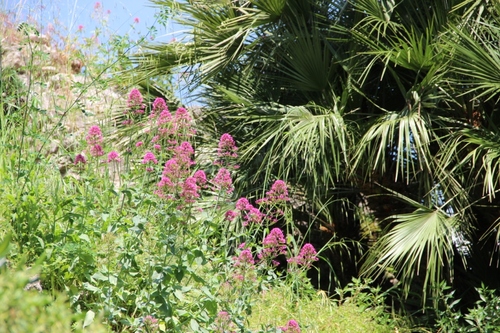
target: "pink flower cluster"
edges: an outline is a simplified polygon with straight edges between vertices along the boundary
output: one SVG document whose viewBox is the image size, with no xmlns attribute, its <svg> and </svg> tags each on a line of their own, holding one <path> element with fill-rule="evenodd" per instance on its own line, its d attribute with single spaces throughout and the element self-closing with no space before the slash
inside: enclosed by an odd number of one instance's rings
<svg viewBox="0 0 500 333">
<path fill-rule="evenodd" d="M 103 149 L 101 145 L 103 140 L 103 137 L 102 132 L 99 126 L 95 125 L 91 126 L 86 137 L 87 144 L 90 148 L 90 155 L 96 157 L 104 155 L 104 153 Z"/>
<path fill-rule="evenodd" d="M 120 158 L 118 153 L 115 151 L 111 151 L 108 155 L 107 163 L 116 162 L 120 162 Z"/>
<path fill-rule="evenodd" d="M 221 137 L 219 141 L 217 154 L 218 158 L 214 164 L 226 167 L 231 167 L 236 170 L 239 166 L 234 163 L 238 156 L 237 151 L 238 149 L 232 136 L 228 133 L 224 133 Z"/>
<path fill-rule="evenodd" d="M 300 327 L 297 321 L 296 321 L 292 319 L 291 321 L 290 319 L 286 326 L 280 328 L 282 332 L 291 333 L 301 333 Z"/>
<path fill-rule="evenodd" d="M 264 216 L 259 209 L 253 206 L 246 198 L 242 197 L 236 203 L 236 211 L 231 210 L 227 211 L 225 217 L 227 221 L 233 221 L 236 217 L 241 216 L 242 218 L 242 226 L 246 226 L 252 223 L 259 224 L 261 223 Z"/>
<path fill-rule="evenodd" d="M 289 263 L 294 263 L 300 266 L 302 266 L 306 268 L 310 268 L 314 261 L 318 261 L 317 253 L 314 247 L 314 246 L 309 243 L 306 243 L 302 248 L 298 256 L 294 257 L 291 258 L 286 261 Z"/>
<path fill-rule="evenodd" d="M 229 170 L 228 170 L 224 168 L 220 168 L 217 174 L 212 181 L 212 182 L 214 186 L 213 190 L 217 192 L 222 192 L 228 195 L 229 195 L 234 191 L 234 187 L 232 183 L 232 179 Z"/>
<path fill-rule="evenodd" d="M 270 191 L 266 192 L 266 194 L 265 198 L 263 198 L 257 201 L 258 204 L 268 203 L 269 204 L 275 204 L 284 203 L 290 200 L 286 183 L 282 180 L 276 180 L 271 187 Z"/>
<path fill-rule="evenodd" d="M 221 333 L 236 333 L 236 326 L 233 322 L 229 313 L 225 311 L 220 311 L 217 316 L 214 323 L 214 332 Z"/>
<path fill-rule="evenodd" d="M 158 319 L 157 319 L 150 315 L 146 315 L 142 320 L 147 332 L 152 332 L 150 333 L 157 332 L 159 328 L 158 322 Z"/>
<path fill-rule="evenodd" d="M 262 243 L 263 247 L 262 251 L 258 255 L 259 259 L 266 262 L 270 261 L 274 266 L 278 266 L 280 264 L 275 259 L 277 256 L 286 254 L 287 247 L 285 238 L 281 229 L 277 228 L 273 228 L 269 234 L 265 238 Z"/>
</svg>

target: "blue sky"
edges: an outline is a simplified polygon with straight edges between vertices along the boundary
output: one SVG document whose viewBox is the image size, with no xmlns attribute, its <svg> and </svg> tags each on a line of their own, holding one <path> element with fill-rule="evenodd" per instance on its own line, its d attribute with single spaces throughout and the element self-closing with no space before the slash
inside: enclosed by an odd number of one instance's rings
<svg viewBox="0 0 500 333">
<path fill-rule="evenodd" d="M 67 29 L 67 34 L 82 34 L 86 37 L 92 36 L 96 28 L 102 28 L 104 23 L 108 33 L 123 35 L 128 33 L 132 36 L 144 35 L 155 22 L 155 14 L 158 10 L 147 0 L 50 0 L 0 0 L 0 8 L 12 12 L 17 18 L 24 20 L 28 14 L 45 27 L 56 22 Z M 157 31 L 155 38 L 163 41 L 172 39 L 174 32 L 181 29 L 170 22 L 166 28 L 155 24 Z"/>
</svg>

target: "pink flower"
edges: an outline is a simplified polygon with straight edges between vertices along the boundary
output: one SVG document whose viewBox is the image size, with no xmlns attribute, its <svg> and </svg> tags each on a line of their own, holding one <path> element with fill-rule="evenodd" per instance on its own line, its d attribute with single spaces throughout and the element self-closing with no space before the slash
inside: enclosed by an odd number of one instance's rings
<svg viewBox="0 0 500 333">
<path fill-rule="evenodd" d="M 253 256 L 250 250 L 251 249 L 244 249 L 239 255 L 238 257 L 233 257 L 233 261 L 235 262 L 234 266 L 237 267 L 243 267 L 247 268 L 253 266 L 255 263 Z"/>
<path fill-rule="evenodd" d="M 265 215 L 261 213 L 259 209 L 254 207 L 251 204 L 247 209 L 247 210 L 244 216 L 244 220 L 245 220 L 243 224 L 245 226 L 249 224 L 250 223 L 254 223 L 259 224 L 261 223 L 264 216 Z"/>
<path fill-rule="evenodd" d="M 95 125 L 93 126 L 91 126 L 86 137 L 87 144 L 90 145 L 94 145 L 102 143 L 103 138 L 102 133 L 102 132 L 99 126 Z"/>
<path fill-rule="evenodd" d="M 104 152 L 101 146 L 102 145 L 96 144 L 91 147 L 90 152 L 91 156 L 97 157 L 100 156 L 104 155 Z"/>
<path fill-rule="evenodd" d="M 232 181 L 230 173 L 227 169 L 223 168 L 220 168 L 217 174 L 213 180 L 212 182 L 215 186 L 215 190 L 224 191 L 228 194 L 230 194 L 233 192 L 234 188 L 232 184 Z"/>
<path fill-rule="evenodd" d="M 169 111 L 168 110 L 165 100 L 162 98 L 156 98 L 152 105 L 152 111 L 155 113 L 159 113 L 165 110 Z"/>
<path fill-rule="evenodd" d="M 144 156 L 143 160 L 142 161 L 143 164 L 147 164 L 151 162 L 155 164 L 159 163 L 158 162 L 155 156 L 152 152 L 148 151 Z"/>
<path fill-rule="evenodd" d="M 235 333 L 236 331 L 236 326 L 232 321 L 231 317 L 228 312 L 224 311 L 220 311 L 217 316 L 214 323 L 214 329 L 213 331 L 217 333 Z"/>
<path fill-rule="evenodd" d="M 83 31 L 84 27 L 84 26 L 80 24 L 79 26 L 78 24 L 78 30 L 79 32 Z"/>
<path fill-rule="evenodd" d="M 226 133 L 221 136 L 218 146 L 218 156 L 221 157 L 231 157 L 235 158 L 238 156 L 236 152 L 238 149 L 235 144 L 235 142 L 231 135 L 227 133 Z"/>
<path fill-rule="evenodd" d="M 141 109 L 144 107 L 143 104 L 143 99 L 142 95 L 138 89 L 132 89 L 129 94 L 128 100 L 127 103 L 129 108 L 134 109 Z"/>
<path fill-rule="evenodd" d="M 74 163 L 75 165 L 82 164 L 86 164 L 87 161 L 86 160 L 85 156 L 81 154 L 77 154 L 79 155 L 76 155 Z"/>
<path fill-rule="evenodd" d="M 270 191 L 266 192 L 266 197 L 257 201 L 258 204 L 265 203 L 275 204 L 279 203 L 283 203 L 289 201 L 290 199 L 288 195 L 288 192 L 286 183 L 282 180 L 276 180 L 271 187 Z"/>
<path fill-rule="evenodd" d="M 237 213 L 232 210 L 228 210 L 225 214 L 225 220 L 231 222 L 229 221 L 233 221 L 237 216 Z"/>
<path fill-rule="evenodd" d="M 280 328 L 283 332 L 290 333 L 301 333 L 300 327 L 297 321 L 296 321 L 292 319 L 292 320 L 289 321 L 285 327 L 280 327 Z"/>
<path fill-rule="evenodd" d="M 140 147 L 144 144 L 143 143 L 142 141 L 138 141 L 135 145 L 136 147 Z"/>
<path fill-rule="evenodd" d="M 291 258 L 287 260 L 290 263 L 295 263 L 300 266 L 303 266 L 309 269 L 313 262 L 318 260 L 317 253 L 313 245 L 309 243 L 306 243 L 302 248 L 298 256 L 294 257 Z"/>
<path fill-rule="evenodd" d="M 247 198 L 241 197 L 243 198 L 238 199 L 238 201 L 236 203 L 236 208 L 241 211 L 246 210 L 249 205 L 251 206 Z"/>
<path fill-rule="evenodd" d="M 94 10 L 99 10 L 97 9 L 101 8 L 101 3 L 100 2 L 96 2 L 94 5 Z"/>
<path fill-rule="evenodd" d="M 157 124 L 159 127 L 164 124 L 169 123 L 172 121 L 172 116 L 167 107 L 166 109 L 161 110 L 159 116 L 157 123 Z"/>
<path fill-rule="evenodd" d="M 108 155 L 107 163 L 108 161 L 108 163 L 113 162 L 120 162 L 119 154 L 115 151 L 111 151 Z"/>
<path fill-rule="evenodd" d="M 207 182 L 207 180 L 205 172 L 202 170 L 198 170 L 194 173 L 193 177 L 196 179 L 198 185 L 201 186 L 205 185 Z"/>
<path fill-rule="evenodd" d="M 161 146 L 158 144 L 156 144 L 153 146 L 155 150 L 161 150 Z"/>
<path fill-rule="evenodd" d="M 135 17 L 134 19 L 134 23 L 138 24 L 140 21 L 138 17 Z"/>
<path fill-rule="evenodd" d="M 157 319 L 150 315 L 143 317 L 143 323 L 146 328 L 146 331 L 149 332 L 156 332 L 158 328 L 158 319 Z"/>
<path fill-rule="evenodd" d="M 268 236 L 266 236 L 262 243 L 263 247 L 262 251 L 258 255 L 259 259 L 266 261 L 270 260 L 276 267 L 279 263 L 273 259 L 278 256 L 286 253 L 287 246 L 286 245 L 286 241 L 282 231 L 278 227 L 271 230 Z"/>
<path fill-rule="evenodd" d="M 183 187 L 183 189 L 180 196 L 188 203 L 192 203 L 196 201 L 196 199 L 200 196 L 198 193 L 198 187 L 196 183 L 196 179 L 193 177 L 188 177 L 185 181 Z"/>
</svg>

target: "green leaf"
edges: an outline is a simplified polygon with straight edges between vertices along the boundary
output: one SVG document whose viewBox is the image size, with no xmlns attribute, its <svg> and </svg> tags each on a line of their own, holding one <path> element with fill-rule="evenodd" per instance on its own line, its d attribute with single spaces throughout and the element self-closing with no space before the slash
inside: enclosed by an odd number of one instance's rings
<svg viewBox="0 0 500 333">
<path fill-rule="evenodd" d="M 190 321 L 190 326 L 193 331 L 194 332 L 198 332 L 200 327 L 199 326 L 198 322 L 193 318 Z"/>
<path fill-rule="evenodd" d="M 95 317 L 95 313 L 91 310 L 90 310 L 86 312 L 85 318 L 83 324 L 83 328 L 85 328 L 89 326 L 93 323 Z"/>
</svg>

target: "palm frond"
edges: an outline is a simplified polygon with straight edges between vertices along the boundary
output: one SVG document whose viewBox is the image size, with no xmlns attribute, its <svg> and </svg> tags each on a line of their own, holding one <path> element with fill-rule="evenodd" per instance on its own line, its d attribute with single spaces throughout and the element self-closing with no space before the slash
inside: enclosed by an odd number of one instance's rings
<svg viewBox="0 0 500 333">
<path fill-rule="evenodd" d="M 424 296 L 422 300 L 426 300 L 426 294 L 429 289 L 435 290 L 440 282 L 453 277 L 453 236 L 455 231 L 454 227 L 456 223 L 455 218 L 438 209 L 431 209 L 414 202 L 417 209 L 410 213 L 389 217 L 393 222 L 388 233 L 381 237 L 371 250 L 362 268 L 362 273 L 371 276 L 379 276 L 390 270 L 395 270 L 404 288 L 407 296 L 413 281 L 418 277 L 422 280 Z"/>
</svg>

